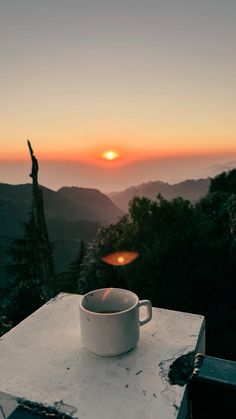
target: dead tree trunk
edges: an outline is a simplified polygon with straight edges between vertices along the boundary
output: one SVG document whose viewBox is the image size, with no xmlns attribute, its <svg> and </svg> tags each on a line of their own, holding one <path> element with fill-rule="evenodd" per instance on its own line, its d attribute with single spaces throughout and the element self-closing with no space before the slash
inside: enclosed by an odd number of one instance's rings
<svg viewBox="0 0 236 419">
<path fill-rule="evenodd" d="M 53 257 L 52 247 L 49 239 L 47 227 L 44 213 L 43 194 L 42 190 L 39 186 L 38 181 L 38 171 L 39 169 L 38 162 L 34 154 L 29 140 L 27 141 L 32 162 L 32 170 L 30 176 L 32 178 L 33 190 L 33 214 L 37 231 L 38 241 L 39 246 L 41 253 L 41 262 L 42 266 L 40 268 L 42 284 L 45 291 L 45 297 L 47 301 L 54 296 L 56 292 Z"/>
</svg>

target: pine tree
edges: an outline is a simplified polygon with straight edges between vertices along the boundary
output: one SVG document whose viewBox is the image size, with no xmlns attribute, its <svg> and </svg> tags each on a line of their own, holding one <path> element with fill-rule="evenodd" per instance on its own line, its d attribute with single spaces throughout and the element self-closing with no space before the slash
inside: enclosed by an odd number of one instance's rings
<svg viewBox="0 0 236 419">
<path fill-rule="evenodd" d="M 33 212 L 31 212 L 30 215 L 29 220 L 23 224 L 23 237 L 12 240 L 8 250 L 8 253 L 12 261 L 6 268 L 10 280 L 6 298 L 6 310 L 7 316 L 15 324 L 22 320 L 38 308 L 46 301 L 45 294 L 45 288 L 41 281 L 42 275 L 42 265 L 43 255 L 41 249 L 40 243 L 38 240 L 38 235 Z"/>
<path fill-rule="evenodd" d="M 11 262 L 6 268 L 9 278 L 9 286 L 6 292 L 4 303 L 5 305 L 5 312 L 10 320 L 15 324 L 23 319 L 56 294 L 52 246 L 49 240 L 44 213 L 43 196 L 42 191 L 38 184 L 38 162 L 34 155 L 30 142 L 28 140 L 28 145 L 32 161 L 32 171 L 30 175 L 33 181 L 33 190 L 32 207 L 29 216 L 29 220 L 23 224 L 23 237 L 12 240 L 8 249 L 8 253 L 11 258 Z"/>
<path fill-rule="evenodd" d="M 33 195 L 32 210 L 34 219 L 35 227 L 35 231 L 37 235 L 36 239 L 40 248 L 40 252 L 43 257 L 40 261 L 41 267 L 41 280 L 44 287 L 46 300 L 48 300 L 55 295 L 56 291 L 55 278 L 53 255 L 52 247 L 50 242 L 47 229 L 44 212 L 43 195 L 42 190 L 38 184 L 38 162 L 33 152 L 30 142 L 28 140 L 28 145 L 31 157 L 32 163 L 32 171 L 30 175 L 33 181 Z"/>
<path fill-rule="evenodd" d="M 57 278 L 57 291 L 59 292 L 64 291 L 62 292 L 77 293 L 78 291 L 78 285 L 81 272 L 81 269 L 85 254 L 85 247 L 84 242 L 82 239 L 81 241 L 79 254 L 76 260 L 69 265 L 69 267 L 68 271 L 58 275 Z"/>
</svg>

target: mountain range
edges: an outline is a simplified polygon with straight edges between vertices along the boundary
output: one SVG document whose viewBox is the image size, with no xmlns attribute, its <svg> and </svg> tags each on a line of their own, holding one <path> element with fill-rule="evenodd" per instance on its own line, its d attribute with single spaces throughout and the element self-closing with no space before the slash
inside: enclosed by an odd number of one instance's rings
<svg viewBox="0 0 236 419">
<path fill-rule="evenodd" d="M 63 187 L 57 191 L 41 186 L 43 192 L 45 212 L 46 217 L 62 217 L 71 221 L 85 220 L 94 221 L 98 221 L 104 224 L 113 221 L 118 217 L 122 215 L 122 212 L 107 196 L 96 189 L 73 187 Z M 23 214 L 30 209 L 32 198 L 32 188 L 31 184 L 16 185 L 0 184 L 0 208 L 4 206 L 9 206 L 18 213 Z"/>
<path fill-rule="evenodd" d="M 189 200 L 193 203 L 197 201 L 205 195 L 207 194 L 209 188 L 210 182 L 210 177 L 205 179 L 191 180 L 186 180 L 172 185 L 168 183 L 160 181 L 154 181 L 141 184 L 142 185 L 133 186 L 123 191 L 119 192 L 115 192 L 108 194 L 108 195 L 115 204 L 125 212 L 127 212 L 128 208 L 128 203 L 136 196 L 143 196 L 153 200 L 156 199 L 157 195 L 160 194 L 166 199 L 169 200 L 173 199 L 177 197 L 182 197 Z"/>
</svg>

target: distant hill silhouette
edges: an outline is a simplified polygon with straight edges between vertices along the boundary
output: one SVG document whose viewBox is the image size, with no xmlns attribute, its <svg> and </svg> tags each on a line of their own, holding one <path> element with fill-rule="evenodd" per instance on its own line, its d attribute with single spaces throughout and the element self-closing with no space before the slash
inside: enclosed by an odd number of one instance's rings
<svg viewBox="0 0 236 419">
<path fill-rule="evenodd" d="M 100 190 L 95 189 L 76 187 L 63 187 L 56 193 L 68 200 L 74 205 L 79 206 L 81 211 L 88 217 L 88 210 L 89 212 L 89 220 L 97 220 L 103 223 L 107 223 L 115 220 L 119 217 L 123 215 L 123 212 L 112 202 L 110 198 L 99 191 Z"/>
<path fill-rule="evenodd" d="M 99 226 L 114 221 L 124 214 L 106 195 L 95 189 L 71 187 L 72 188 L 65 187 L 56 192 L 46 187 L 41 187 L 43 191 L 45 213 L 50 239 L 54 244 L 54 249 L 56 265 L 56 270 L 61 271 L 66 268 L 68 264 L 75 259 L 78 255 L 81 239 L 85 240 L 90 240 L 95 234 Z M 28 215 L 30 211 L 32 202 L 32 184 L 13 185 L 0 183 L 0 286 L 4 281 L 4 266 L 7 262 L 6 249 L 11 238 L 21 237 L 22 233 L 22 223 L 28 220 Z"/>
<path fill-rule="evenodd" d="M 72 187 L 65 187 L 60 189 L 56 192 L 48 188 L 41 186 L 43 192 L 45 212 L 47 217 L 62 217 L 71 221 L 77 221 L 82 220 L 97 221 L 103 223 L 107 223 L 113 221 L 122 215 L 122 211 L 105 195 L 99 191 L 95 189 Z M 20 216 L 30 210 L 32 199 L 32 184 L 14 185 L 4 184 L 0 183 L 0 199 L 1 209 L 10 207 L 12 209 L 13 213 L 20 214 Z"/>
<path fill-rule="evenodd" d="M 136 196 L 143 196 L 151 199 L 155 199 L 159 193 L 168 200 L 178 197 L 182 197 L 191 201 L 191 202 L 195 202 L 207 194 L 209 188 L 210 182 L 210 177 L 205 179 L 191 180 L 186 180 L 182 182 L 170 185 L 169 183 L 158 181 L 147 182 L 137 186 L 133 186 L 123 191 L 119 192 L 115 192 L 108 194 L 108 195 L 116 205 L 124 211 L 127 212 L 128 208 L 128 202 Z"/>
<path fill-rule="evenodd" d="M 236 161 L 231 161 L 221 164 L 215 164 L 209 167 L 208 169 L 209 173 L 211 176 L 215 176 L 223 172 L 227 172 L 231 170 L 236 168 Z"/>
</svg>

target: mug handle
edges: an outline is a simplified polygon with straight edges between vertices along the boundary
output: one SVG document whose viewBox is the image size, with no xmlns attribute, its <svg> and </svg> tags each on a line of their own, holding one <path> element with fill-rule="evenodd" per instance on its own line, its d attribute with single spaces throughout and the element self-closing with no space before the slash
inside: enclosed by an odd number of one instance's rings
<svg viewBox="0 0 236 419">
<path fill-rule="evenodd" d="M 148 300 L 141 300 L 138 305 L 140 306 L 138 307 L 145 306 L 146 306 L 147 310 L 147 316 L 143 319 L 141 320 L 140 318 L 139 322 L 140 326 L 144 325 L 145 324 L 151 320 L 152 318 L 152 306 L 150 301 Z"/>
</svg>

